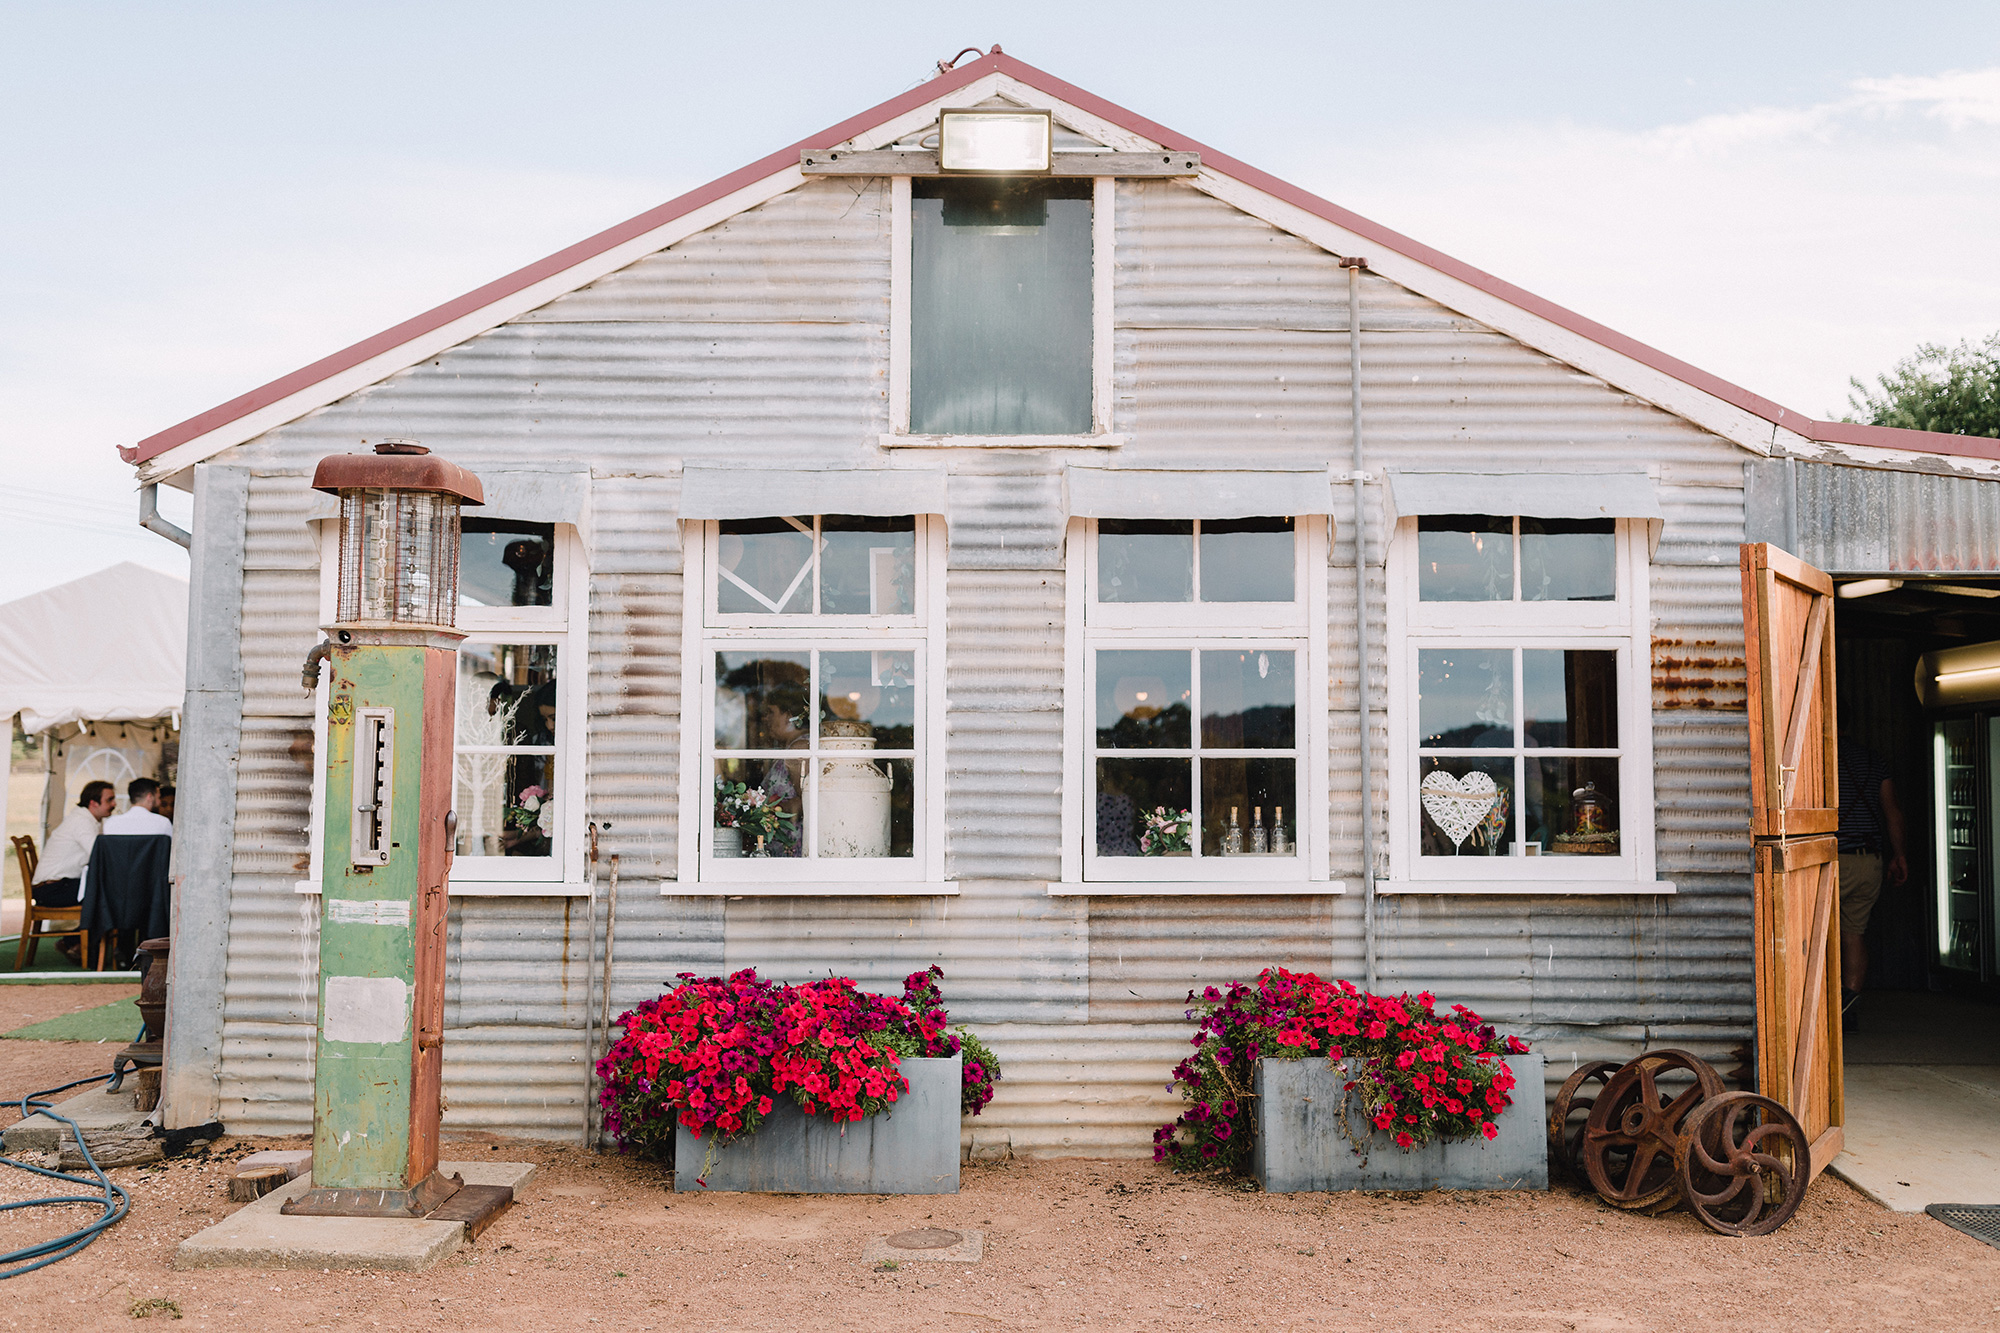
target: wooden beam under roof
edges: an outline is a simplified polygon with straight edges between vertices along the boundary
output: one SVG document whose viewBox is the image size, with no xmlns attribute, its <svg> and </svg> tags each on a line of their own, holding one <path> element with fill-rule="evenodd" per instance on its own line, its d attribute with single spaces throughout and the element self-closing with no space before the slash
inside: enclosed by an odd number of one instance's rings
<svg viewBox="0 0 2000 1333">
<path fill-rule="evenodd" d="M 852 176 L 980 176 L 994 173 L 945 172 L 940 169 L 936 151 L 802 149 L 799 163 L 805 175 Z M 1197 174 L 1201 166 L 1199 153 L 1165 150 L 1146 152 L 1059 152 L 1052 154 L 1052 168 L 1046 175 L 1057 177 L 1183 177 Z"/>
</svg>

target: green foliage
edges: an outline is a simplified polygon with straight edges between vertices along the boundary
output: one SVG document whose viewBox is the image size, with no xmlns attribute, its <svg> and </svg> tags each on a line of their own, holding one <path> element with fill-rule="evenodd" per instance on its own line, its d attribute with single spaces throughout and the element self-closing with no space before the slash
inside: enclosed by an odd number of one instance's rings
<svg viewBox="0 0 2000 1333">
<path fill-rule="evenodd" d="M 1897 363 L 1891 372 L 1878 377 L 1879 394 L 1857 379 L 1851 379 L 1850 414 L 1844 419 L 1876 425 L 2000 439 L 2000 331 L 1978 344 L 1963 342 L 1953 349 L 1940 344 L 1922 344 L 1914 355 Z"/>
</svg>

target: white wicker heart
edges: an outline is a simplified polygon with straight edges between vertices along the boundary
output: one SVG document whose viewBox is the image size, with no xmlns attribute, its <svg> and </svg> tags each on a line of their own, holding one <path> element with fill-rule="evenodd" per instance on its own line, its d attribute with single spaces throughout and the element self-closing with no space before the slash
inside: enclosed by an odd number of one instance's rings
<svg viewBox="0 0 2000 1333">
<path fill-rule="evenodd" d="M 1494 778 L 1487 773 L 1475 771 L 1460 779 L 1440 770 L 1429 773 L 1420 784 L 1421 800 L 1426 813 L 1454 844 L 1458 847 L 1486 817 L 1499 797 Z"/>
</svg>

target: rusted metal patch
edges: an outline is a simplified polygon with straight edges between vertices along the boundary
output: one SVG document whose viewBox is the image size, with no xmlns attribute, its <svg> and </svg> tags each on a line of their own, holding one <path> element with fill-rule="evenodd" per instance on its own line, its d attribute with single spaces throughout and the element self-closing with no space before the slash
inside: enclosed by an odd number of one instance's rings
<svg viewBox="0 0 2000 1333">
<path fill-rule="evenodd" d="M 1717 640 L 1692 640 L 1677 638 L 1654 638 L 1652 670 L 1655 708 L 1662 709 L 1738 710 L 1747 708 L 1746 659 Z"/>
</svg>

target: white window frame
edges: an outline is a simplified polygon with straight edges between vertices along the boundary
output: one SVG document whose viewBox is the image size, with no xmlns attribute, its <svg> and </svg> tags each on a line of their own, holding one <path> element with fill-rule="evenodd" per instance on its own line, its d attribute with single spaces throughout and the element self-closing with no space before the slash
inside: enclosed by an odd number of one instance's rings
<svg viewBox="0 0 2000 1333">
<path fill-rule="evenodd" d="M 792 895 L 796 896 L 953 895 L 959 890 L 945 875 L 945 520 L 941 515 L 915 516 L 915 614 L 900 616 L 724 614 L 717 611 L 717 564 L 713 557 L 720 526 L 715 520 L 684 523 L 682 720 L 679 801 L 678 880 L 661 884 L 662 895 Z M 714 653 L 753 648 L 793 651 L 914 651 L 922 691 L 914 734 L 913 854 L 906 858 L 715 858 L 711 855 L 714 749 Z"/>
<path fill-rule="evenodd" d="M 1297 515 L 1294 585 L 1297 595 L 1291 603 L 1102 603 L 1096 600 L 1096 519 L 1072 518 L 1067 531 L 1062 880 L 1047 885 L 1050 895 L 1156 895 L 1331 894 L 1345 892 L 1345 884 L 1329 877 L 1329 800 L 1327 606 L 1328 518 Z M 1095 853 L 1095 654 L 1098 649 L 1272 648 L 1297 652 L 1296 856 L 1292 861 L 1212 857 L 1098 857 Z"/>
<path fill-rule="evenodd" d="M 1377 883 L 1382 893 L 1508 894 L 1672 894 L 1676 886 L 1657 879 L 1650 673 L 1651 623 L 1649 593 L 1650 551 L 1645 521 L 1616 519 L 1615 600 L 1566 602 L 1424 602 L 1419 600 L 1417 518 L 1401 518 L 1390 543 L 1386 584 L 1388 595 L 1389 877 Z M 1621 851 L 1618 857 L 1579 856 L 1427 857 L 1419 855 L 1421 808 L 1416 786 L 1420 770 L 1417 701 L 1420 650 L 1452 647 L 1600 650 L 1617 653 Z M 1520 558 L 1517 521 L 1514 549 L 1518 599 Z"/>
<path fill-rule="evenodd" d="M 584 547 L 574 524 L 555 525 L 555 570 L 550 607 L 459 607 L 455 618 L 466 643 L 555 644 L 559 649 L 556 759 L 557 825 L 550 858 L 453 857 L 448 891 L 451 896 L 581 896 L 587 893 L 585 808 L 589 661 L 589 570 Z M 300 894 L 322 891 L 328 672 L 315 693 L 313 786 L 309 828 L 310 848 L 309 877 L 294 886 Z M 316 523 L 321 550 L 320 623 L 332 623 L 337 602 L 337 562 L 330 558 L 338 526 L 330 519 Z"/>
<path fill-rule="evenodd" d="M 1092 311 L 1093 403 L 1091 432 L 1077 435 L 914 435 L 910 434 L 911 330 L 913 243 L 911 176 L 891 177 L 890 431 L 877 437 L 884 448 L 942 447 L 963 448 L 1116 448 L 1125 438 L 1112 434 L 1113 308 L 1115 237 L 1116 177 L 1092 177 Z"/>
</svg>

